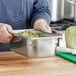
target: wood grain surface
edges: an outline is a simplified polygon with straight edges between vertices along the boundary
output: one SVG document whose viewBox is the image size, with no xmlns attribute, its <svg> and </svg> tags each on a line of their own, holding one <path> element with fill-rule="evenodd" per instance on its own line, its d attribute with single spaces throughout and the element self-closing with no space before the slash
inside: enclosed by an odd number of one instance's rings
<svg viewBox="0 0 76 76">
<path fill-rule="evenodd" d="M 28 58 L 20 55 L 13 52 L 0 52 L 0 76 L 76 76 L 76 64 L 70 62 L 56 56 L 45 58 Z"/>
</svg>

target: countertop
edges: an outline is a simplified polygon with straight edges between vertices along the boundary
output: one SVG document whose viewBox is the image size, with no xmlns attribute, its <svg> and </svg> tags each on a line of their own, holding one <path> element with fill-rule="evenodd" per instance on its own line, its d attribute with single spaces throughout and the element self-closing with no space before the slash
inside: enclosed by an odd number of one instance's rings
<svg viewBox="0 0 76 76">
<path fill-rule="evenodd" d="M 70 62 L 59 57 L 55 56 L 44 58 L 28 58 L 18 54 L 14 53 L 16 52 L 11 52 L 7 51 L 9 52 L 0 52 L 0 76 L 76 76 L 76 64 Z"/>
</svg>

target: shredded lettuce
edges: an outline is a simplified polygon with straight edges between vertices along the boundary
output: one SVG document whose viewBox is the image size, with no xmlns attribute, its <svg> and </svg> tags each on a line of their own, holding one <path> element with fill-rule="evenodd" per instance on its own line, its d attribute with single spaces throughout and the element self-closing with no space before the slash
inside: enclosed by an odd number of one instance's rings
<svg viewBox="0 0 76 76">
<path fill-rule="evenodd" d="M 66 47 L 71 48 L 72 48 L 76 49 L 76 26 L 70 26 L 72 27 L 68 27 L 65 32 L 65 35 Z"/>
</svg>

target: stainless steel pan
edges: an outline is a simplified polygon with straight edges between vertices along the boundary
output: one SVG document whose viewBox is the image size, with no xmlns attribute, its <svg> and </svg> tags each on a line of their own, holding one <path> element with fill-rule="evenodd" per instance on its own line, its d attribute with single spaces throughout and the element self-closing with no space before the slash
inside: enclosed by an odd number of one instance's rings
<svg viewBox="0 0 76 76">
<path fill-rule="evenodd" d="M 31 29 L 27 30 L 24 31 L 36 32 L 44 33 L 44 34 L 48 35 L 48 37 L 34 38 L 29 38 L 22 36 L 17 33 L 16 36 L 20 37 L 22 39 L 20 41 L 16 42 L 11 41 L 10 44 L 11 50 L 22 55 L 29 57 L 46 57 L 55 55 L 55 49 L 57 45 L 58 41 L 58 37 L 59 38 L 63 37 L 59 34 L 54 32 L 54 33 L 49 34 L 39 31 Z"/>
</svg>

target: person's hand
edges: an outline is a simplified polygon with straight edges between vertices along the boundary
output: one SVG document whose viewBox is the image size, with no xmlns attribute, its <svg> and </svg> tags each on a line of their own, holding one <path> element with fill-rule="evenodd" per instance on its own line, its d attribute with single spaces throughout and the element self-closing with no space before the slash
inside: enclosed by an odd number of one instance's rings
<svg viewBox="0 0 76 76">
<path fill-rule="evenodd" d="M 3 43 L 9 43 L 11 40 L 13 36 L 13 31 L 10 25 L 2 23 L 0 23 L 0 42 Z"/>
<path fill-rule="evenodd" d="M 38 30 L 51 33 L 51 28 L 44 19 L 40 19 L 38 20 L 34 23 L 34 24 L 33 28 L 37 30 Z"/>
</svg>

